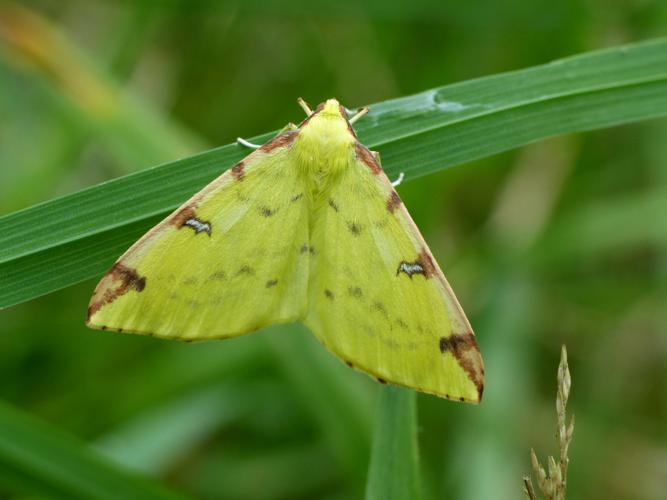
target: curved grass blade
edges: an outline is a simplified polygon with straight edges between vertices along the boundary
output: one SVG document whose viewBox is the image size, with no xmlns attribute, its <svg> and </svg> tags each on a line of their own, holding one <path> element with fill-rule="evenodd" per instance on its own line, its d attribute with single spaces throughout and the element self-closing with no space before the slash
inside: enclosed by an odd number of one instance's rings
<svg viewBox="0 0 667 500">
<path fill-rule="evenodd" d="M 409 179 L 558 134 L 595 129 L 667 115 L 667 38 L 650 41 L 586 54 L 523 70 L 478 79 L 438 88 L 412 96 L 372 105 L 368 116 L 358 123 L 360 141 L 381 152 L 388 175 L 393 178 L 402 170 Z M 117 256 L 156 221 L 245 155 L 248 150 L 233 144 L 101 184 L 0 218 L 0 308 L 25 301 L 100 274 L 106 270 Z M 250 140 L 261 143 L 271 135 L 267 134 Z M 296 114 L 285 119 L 299 119 Z"/>
</svg>

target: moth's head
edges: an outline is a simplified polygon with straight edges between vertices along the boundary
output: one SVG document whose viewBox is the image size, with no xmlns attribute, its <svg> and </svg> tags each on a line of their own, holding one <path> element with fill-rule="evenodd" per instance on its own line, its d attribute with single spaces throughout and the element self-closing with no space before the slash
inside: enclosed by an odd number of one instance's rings
<svg viewBox="0 0 667 500">
<path fill-rule="evenodd" d="M 328 175 L 341 171 L 348 166 L 356 139 L 354 132 L 347 118 L 345 110 L 336 99 L 330 99 L 316 107 L 316 111 L 311 111 L 306 104 L 301 101 L 302 105 L 309 116 L 300 126 L 298 135 L 292 148 L 295 152 L 304 169 L 312 172 L 316 172 L 324 169 Z"/>
<path fill-rule="evenodd" d="M 334 142 L 348 144 L 352 143 L 356 138 L 353 130 L 347 118 L 347 113 L 345 109 L 337 100 L 332 98 L 321 104 L 313 112 L 305 106 L 309 115 L 300 127 L 301 131 L 299 136 L 311 138 L 314 142 Z"/>
<path fill-rule="evenodd" d="M 317 106 L 313 112 L 301 99 L 300 103 L 308 115 L 308 116 L 301 125 L 303 127 L 307 125 L 312 125 L 312 122 L 322 125 L 344 128 L 350 130 L 347 112 L 343 106 L 335 99 L 331 98 Z"/>
<path fill-rule="evenodd" d="M 340 104 L 337 100 L 332 98 L 327 100 L 326 102 L 319 105 L 316 111 L 318 114 L 325 118 L 334 119 L 340 119 L 347 120 L 347 114 L 344 108 Z"/>
</svg>

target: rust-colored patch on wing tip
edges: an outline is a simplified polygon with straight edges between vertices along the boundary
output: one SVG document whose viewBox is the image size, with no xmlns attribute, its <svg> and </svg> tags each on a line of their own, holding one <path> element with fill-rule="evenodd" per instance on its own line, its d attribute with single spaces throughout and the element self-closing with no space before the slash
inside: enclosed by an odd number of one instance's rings
<svg viewBox="0 0 667 500">
<path fill-rule="evenodd" d="M 390 213 L 394 213 L 399 206 L 400 206 L 402 202 L 399 196 L 396 191 L 392 190 L 392 192 L 388 200 L 387 201 L 387 209 Z"/>
<path fill-rule="evenodd" d="M 354 146 L 355 150 L 356 157 L 361 161 L 377 176 L 382 170 L 382 169 L 375 159 L 372 154 L 367 148 L 357 141 Z"/>
<path fill-rule="evenodd" d="M 241 181 L 245 177 L 245 173 L 244 172 L 245 166 L 243 161 L 241 161 L 234 165 L 231 169 L 232 174 L 237 181 Z"/>
<path fill-rule="evenodd" d="M 436 273 L 437 266 L 433 260 L 429 252 L 426 248 L 422 248 L 418 259 L 424 271 L 424 275 L 427 279 L 431 277 Z"/>
<path fill-rule="evenodd" d="M 96 289 L 92 299 L 88 308 L 88 315 L 87 320 L 90 321 L 91 317 L 102 307 L 112 302 L 129 291 L 132 290 L 139 292 L 144 291 L 146 284 L 146 278 L 138 274 L 136 270 L 119 263 L 116 263 L 105 275 Z"/>
<path fill-rule="evenodd" d="M 279 147 L 288 145 L 294 141 L 298 134 L 298 131 L 289 131 L 279 135 L 270 141 L 259 148 L 259 151 L 265 152 L 269 152 Z"/>
<path fill-rule="evenodd" d="M 478 346 L 474 336 L 471 332 L 461 334 L 453 334 L 448 337 L 441 337 L 439 341 L 439 348 L 442 353 L 449 352 L 454 356 L 469 378 L 476 386 L 480 401 L 484 387 L 484 372 Z"/>
<path fill-rule="evenodd" d="M 185 206 L 174 215 L 170 218 L 170 223 L 180 229 L 187 221 L 196 217 L 194 208 L 191 206 Z"/>
</svg>

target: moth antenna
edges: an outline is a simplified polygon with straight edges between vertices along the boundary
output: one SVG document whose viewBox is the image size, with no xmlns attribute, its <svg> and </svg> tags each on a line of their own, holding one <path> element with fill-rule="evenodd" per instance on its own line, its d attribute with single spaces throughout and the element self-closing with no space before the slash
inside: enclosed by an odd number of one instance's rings
<svg viewBox="0 0 667 500">
<path fill-rule="evenodd" d="M 369 108 L 367 107 L 363 107 L 353 116 L 349 120 L 349 124 L 353 124 L 369 112 Z"/>
<path fill-rule="evenodd" d="M 238 137 L 237 139 L 237 143 L 248 148 L 255 149 L 257 149 L 261 147 L 261 145 L 258 145 L 250 142 L 242 138 Z"/>
<path fill-rule="evenodd" d="M 309 116 L 313 114 L 313 112 L 307 103 L 300 96 L 297 100 L 297 102 L 302 109 L 303 109 L 307 116 Z"/>
<path fill-rule="evenodd" d="M 400 173 L 397 179 L 390 184 L 394 187 L 395 187 L 399 185 L 403 182 L 405 176 L 403 172 L 400 172 Z"/>
</svg>

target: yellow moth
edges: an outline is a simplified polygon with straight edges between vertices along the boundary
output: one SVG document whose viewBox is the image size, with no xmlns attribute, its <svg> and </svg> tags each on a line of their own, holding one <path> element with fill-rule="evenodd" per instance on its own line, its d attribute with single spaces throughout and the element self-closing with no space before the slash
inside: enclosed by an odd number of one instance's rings
<svg viewBox="0 0 667 500">
<path fill-rule="evenodd" d="M 471 326 L 424 240 L 379 163 L 378 155 L 359 143 L 352 125 L 366 110 L 348 120 L 345 109 L 333 98 L 312 111 L 301 101 L 308 116 L 298 127 L 290 126 L 201 190 L 145 235 L 123 254 L 97 285 L 89 306 L 87 324 L 92 327 L 185 340 L 221 339 L 242 335 L 272 324 L 302 321 L 328 349 L 348 364 L 384 383 L 393 383 L 454 400 L 480 402 L 484 380 L 483 363 Z"/>
</svg>

